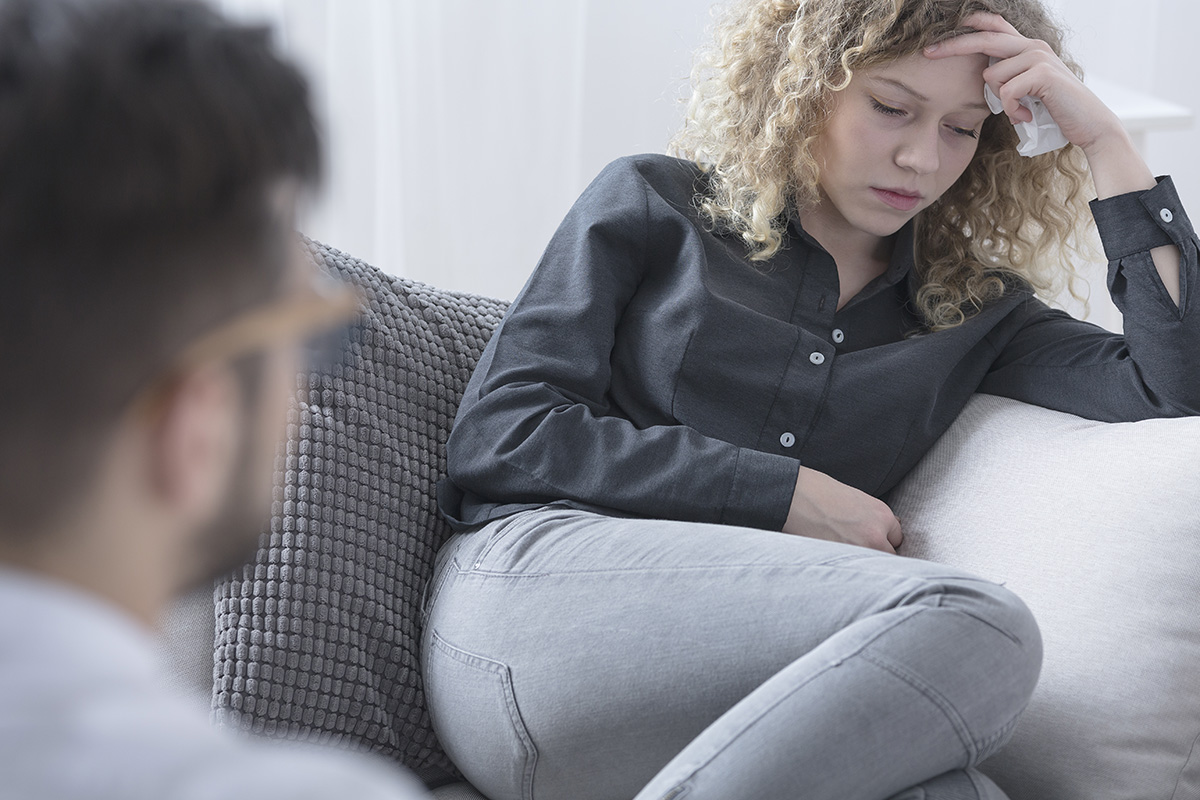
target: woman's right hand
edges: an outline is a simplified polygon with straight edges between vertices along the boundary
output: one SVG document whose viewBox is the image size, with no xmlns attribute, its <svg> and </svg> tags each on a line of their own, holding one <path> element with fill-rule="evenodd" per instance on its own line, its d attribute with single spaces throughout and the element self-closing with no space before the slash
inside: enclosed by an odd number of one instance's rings
<svg viewBox="0 0 1200 800">
<path fill-rule="evenodd" d="M 894 553 L 902 541 L 901 523 L 884 502 L 818 471 L 801 466 L 783 533 L 846 543 Z"/>
</svg>

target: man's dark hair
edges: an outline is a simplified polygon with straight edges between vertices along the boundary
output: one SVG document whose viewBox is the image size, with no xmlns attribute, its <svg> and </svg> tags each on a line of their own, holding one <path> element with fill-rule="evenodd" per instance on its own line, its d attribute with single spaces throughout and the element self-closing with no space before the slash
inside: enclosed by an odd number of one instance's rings
<svg viewBox="0 0 1200 800">
<path fill-rule="evenodd" d="M 186 0 L 0 0 L 0 530 L 21 534 L 43 528 L 86 483 L 110 433 L 134 397 L 197 335 L 276 294 L 286 271 L 286 218 L 273 199 L 287 182 L 310 188 L 319 176 L 319 144 L 304 78 L 273 51 L 267 29 L 231 23 L 204 5 Z"/>
</svg>

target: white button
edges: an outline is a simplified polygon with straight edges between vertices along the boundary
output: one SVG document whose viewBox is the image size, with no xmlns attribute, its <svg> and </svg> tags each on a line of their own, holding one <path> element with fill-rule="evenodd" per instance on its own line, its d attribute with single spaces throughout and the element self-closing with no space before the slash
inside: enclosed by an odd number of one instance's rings
<svg viewBox="0 0 1200 800">
<path fill-rule="evenodd" d="M 786 448 L 791 448 L 795 443 L 795 437 L 793 433 L 789 432 L 784 432 L 780 438 L 780 444 Z"/>
<path fill-rule="evenodd" d="M 825 357 L 822 353 L 818 352 L 813 352 L 810 356 L 810 361 L 815 365 L 820 365 L 824 363 Z"/>
<path fill-rule="evenodd" d="M 834 342 L 839 344 L 843 342 L 845 338 L 844 332 L 839 329 L 834 329 L 832 333 L 832 337 Z"/>
<path fill-rule="evenodd" d="M 1159 213 L 1160 217 L 1164 222 L 1170 224 L 1173 220 L 1173 214 L 1168 208 L 1162 208 Z"/>
</svg>

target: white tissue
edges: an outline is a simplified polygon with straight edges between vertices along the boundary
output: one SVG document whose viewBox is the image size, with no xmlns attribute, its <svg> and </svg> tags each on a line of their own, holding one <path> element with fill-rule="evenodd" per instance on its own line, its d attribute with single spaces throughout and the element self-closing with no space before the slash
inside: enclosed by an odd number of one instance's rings
<svg viewBox="0 0 1200 800">
<path fill-rule="evenodd" d="M 1060 149 L 1069 143 L 1041 101 L 1034 96 L 1026 96 L 1019 101 L 1021 105 L 1029 109 L 1033 117 L 1032 122 L 1021 122 L 1013 123 L 1019 138 L 1018 152 L 1023 156 L 1031 157 Z M 1003 103 L 985 82 L 985 98 L 989 107 L 993 113 L 1003 113 Z"/>
</svg>

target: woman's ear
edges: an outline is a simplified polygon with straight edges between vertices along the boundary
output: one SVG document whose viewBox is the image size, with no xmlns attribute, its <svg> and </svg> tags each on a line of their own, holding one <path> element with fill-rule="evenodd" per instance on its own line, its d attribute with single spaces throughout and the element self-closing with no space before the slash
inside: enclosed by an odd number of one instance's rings
<svg viewBox="0 0 1200 800">
<path fill-rule="evenodd" d="M 244 411 L 237 376 L 227 365 L 209 365 L 191 369 L 177 377 L 163 389 L 147 438 L 148 489 L 167 510 L 194 524 L 206 521 L 218 512 L 227 494 L 239 446 L 238 439 Z"/>
</svg>

